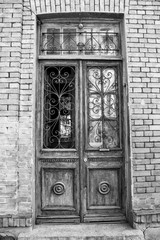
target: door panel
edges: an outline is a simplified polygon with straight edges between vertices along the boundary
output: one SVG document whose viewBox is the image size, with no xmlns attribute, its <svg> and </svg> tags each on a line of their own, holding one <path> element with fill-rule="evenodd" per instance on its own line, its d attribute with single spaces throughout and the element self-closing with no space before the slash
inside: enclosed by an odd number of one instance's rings
<svg viewBox="0 0 160 240">
<path fill-rule="evenodd" d="M 106 209 L 110 207 L 120 207 L 119 198 L 119 194 L 118 187 L 119 189 L 118 183 L 119 173 L 117 169 L 113 169 L 105 168 L 107 169 L 101 168 L 89 168 L 88 171 L 88 187 L 87 185 L 88 191 L 88 209 Z"/>
<path fill-rule="evenodd" d="M 42 209 L 45 210 L 60 210 L 58 209 L 65 210 L 75 210 L 75 199 L 74 195 L 75 191 L 74 186 L 78 185 L 77 184 L 74 180 L 75 176 L 74 169 L 54 168 L 43 168 L 42 171 Z"/>
<path fill-rule="evenodd" d="M 42 103 L 38 105 L 38 109 L 40 124 L 38 121 L 38 126 L 41 130 L 37 139 L 38 144 L 37 157 L 37 167 L 38 171 L 37 178 L 37 223 L 44 222 L 65 222 L 69 221 L 74 222 L 79 222 L 80 207 L 79 168 L 80 161 L 79 156 L 79 117 L 78 88 L 79 84 L 78 73 L 78 63 L 74 62 L 67 63 L 63 61 L 57 61 L 47 62 L 41 64 L 41 69 L 39 79 L 39 101 Z"/>
<path fill-rule="evenodd" d="M 84 221 L 100 221 L 117 220 L 121 218 L 124 219 L 122 211 L 122 200 L 121 202 L 122 193 L 121 182 L 123 166 L 123 153 L 122 148 L 121 125 L 121 110 L 120 79 L 120 66 L 119 62 L 85 62 L 83 68 L 85 69 L 84 73 L 85 83 L 85 107 L 84 111 L 85 121 L 85 144 L 83 164 L 84 171 L 86 175 L 84 179 L 84 195 L 86 198 L 84 209 Z"/>
</svg>

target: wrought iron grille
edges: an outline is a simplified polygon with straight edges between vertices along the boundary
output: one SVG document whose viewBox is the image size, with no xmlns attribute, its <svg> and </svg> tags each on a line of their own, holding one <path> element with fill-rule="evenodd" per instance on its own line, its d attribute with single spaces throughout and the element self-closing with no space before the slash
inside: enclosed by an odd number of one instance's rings
<svg viewBox="0 0 160 240">
<path fill-rule="evenodd" d="M 46 67 L 45 66 L 44 83 L 43 118 L 43 148 L 47 148 L 51 149 L 58 148 L 75 148 L 75 67 L 71 66 L 50 66 Z"/>
<path fill-rule="evenodd" d="M 88 87 L 88 147 L 91 148 L 108 149 L 118 148 L 120 143 L 119 138 L 119 109 L 118 92 L 117 73 L 116 68 L 110 67 L 99 67 L 90 67 L 87 69 Z"/>
<path fill-rule="evenodd" d="M 52 54 L 56 55 L 56 54 L 60 55 L 67 54 L 83 54 L 88 55 L 86 54 L 99 55 L 107 55 L 116 56 L 120 53 L 119 34 L 120 33 L 118 33 L 103 31 L 98 32 L 92 31 L 77 32 L 76 29 L 63 29 L 61 32 L 61 29 L 49 29 L 48 28 L 47 33 L 42 33 L 42 43 L 41 52 L 44 54 Z"/>
</svg>

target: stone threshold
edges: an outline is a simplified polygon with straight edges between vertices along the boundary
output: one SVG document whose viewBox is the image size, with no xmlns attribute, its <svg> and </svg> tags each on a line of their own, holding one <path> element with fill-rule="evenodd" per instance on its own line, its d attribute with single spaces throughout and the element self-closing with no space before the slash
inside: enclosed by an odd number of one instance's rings
<svg viewBox="0 0 160 240">
<path fill-rule="evenodd" d="M 84 223 L 86 224 L 56 224 L 37 225 L 31 232 L 27 233 L 20 233 L 18 237 L 18 240 L 89 240 L 87 239 L 94 240 L 144 240 L 144 236 L 142 231 L 135 229 L 131 228 L 127 223 L 113 224 L 100 223 L 98 224 L 88 224 Z"/>
</svg>

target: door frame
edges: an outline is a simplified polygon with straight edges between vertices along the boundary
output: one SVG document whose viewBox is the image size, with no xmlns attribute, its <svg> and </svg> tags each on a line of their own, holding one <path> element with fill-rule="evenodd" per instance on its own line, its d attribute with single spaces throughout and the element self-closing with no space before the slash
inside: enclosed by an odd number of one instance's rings
<svg viewBox="0 0 160 240">
<path fill-rule="evenodd" d="M 84 17 L 89 18 L 99 19 L 99 22 L 104 21 L 116 21 L 120 22 L 120 37 L 123 41 L 120 42 L 121 48 L 121 56 L 115 57 L 109 57 L 105 56 L 99 57 L 100 56 L 95 56 L 69 55 L 64 56 L 52 55 L 45 55 L 45 56 L 40 53 L 40 44 L 41 28 L 41 24 L 36 25 L 37 29 L 37 33 L 35 41 L 35 45 L 39 47 L 35 51 L 35 64 L 36 68 L 34 80 L 35 90 L 35 112 L 34 131 L 33 136 L 34 134 L 35 155 L 34 153 L 35 165 L 34 169 L 35 171 L 34 177 L 36 184 L 33 184 L 35 189 L 35 200 L 33 204 L 33 208 L 35 209 L 35 220 L 37 216 L 36 198 L 37 200 L 37 190 L 36 185 L 38 180 L 37 172 L 38 166 L 37 161 L 37 157 L 39 157 L 39 153 L 37 151 L 37 141 L 40 141 L 37 136 L 37 133 L 40 129 L 38 120 L 40 115 L 39 106 L 40 103 L 39 98 L 41 98 L 40 94 L 41 94 L 39 87 L 37 88 L 39 85 L 40 76 L 39 65 L 43 64 L 46 61 L 50 62 L 53 61 L 65 60 L 67 59 L 71 61 L 78 60 L 93 60 L 102 61 L 100 60 L 109 61 L 118 61 L 122 63 L 122 92 L 123 100 L 122 98 L 123 110 L 123 123 L 122 123 L 124 131 L 123 134 L 124 155 L 124 159 L 123 172 L 125 173 L 124 180 L 124 186 L 123 197 L 122 202 L 125 202 L 124 210 L 127 220 L 132 223 L 132 187 L 132 177 L 131 162 L 132 160 L 131 155 L 132 155 L 130 143 L 130 129 L 131 129 L 129 113 L 129 98 L 128 81 L 127 58 L 126 45 L 127 47 L 125 32 L 126 34 L 125 23 L 125 19 L 123 14 L 112 14 L 108 15 L 107 13 L 90 13 L 89 15 L 86 13 L 79 13 Z M 65 15 L 63 14 L 43 14 L 38 15 L 38 19 L 40 19 L 42 24 L 45 22 L 52 22 L 60 18 L 63 19 L 69 19 L 74 16 L 75 19 L 78 15 L 78 13 L 72 15 L 71 13 Z"/>
<path fill-rule="evenodd" d="M 78 210 L 80 214 L 80 221 L 84 223 L 84 215 L 86 207 L 85 204 L 89 204 L 86 202 L 84 202 L 84 195 L 86 194 L 84 190 L 84 180 L 83 178 L 86 173 L 86 170 L 84 166 L 84 160 L 86 148 L 86 142 L 83 140 L 86 139 L 86 118 L 85 113 L 87 108 L 86 103 L 87 96 L 86 77 L 86 70 L 84 70 L 87 66 L 87 64 L 91 66 L 92 64 L 96 66 L 102 65 L 103 66 L 117 66 L 121 64 L 121 61 L 116 61 L 102 60 L 98 59 L 94 61 L 92 60 L 80 60 L 82 59 L 74 61 L 70 60 L 67 64 L 66 61 L 62 60 L 55 61 L 55 60 L 50 61 L 46 60 L 42 61 L 40 65 L 39 76 L 40 81 L 39 82 L 38 93 L 37 110 L 39 122 L 38 120 L 37 125 L 37 129 L 39 132 L 39 136 L 37 140 L 39 148 L 37 150 L 37 159 L 36 163 L 37 165 L 36 169 L 42 174 L 44 171 L 44 169 L 42 170 L 39 168 L 43 168 L 43 163 L 46 157 L 48 160 L 48 167 L 50 167 L 51 159 L 50 152 L 54 154 L 57 150 L 56 149 L 48 150 L 44 150 L 42 147 L 42 122 L 43 108 L 42 110 L 43 104 L 43 88 L 44 90 L 43 84 L 44 66 L 59 66 L 63 65 L 67 66 L 68 64 L 76 66 L 77 71 L 75 72 L 76 78 L 76 90 L 75 88 L 76 96 L 76 102 L 79 102 L 79 115 L 77 112 L 75 119 L 76 129 L 79 129 L 79 131 L 76 135 L 77 149 L 70 149 L 69 151 L 73 152 L 74 157 L 76 158 L 76 150 L 79 150 L 79 161 L 78 165 L 79 170 L 75 172 L 78 174 L 79 172 L 79 182 L 80 186 L 78 188 L 79 193 L 77 197 L 79 196 L 80 202 L 77 198 L 77 204 Z M 42 199 L 40 200 L 39 195 L 42 190 L 37 184 L 36 190 L 37 188 L 36 195 L 36 199 L 39 199 L 37 202 L 38 207 L 40 210 Z M 68 149 L 63 150 L 59 150 L 58 157 L 62 156 L 66 157 L 66 153 L 69 159 Z M 39 174 L 37 172 L 36 177 L 36 182 L 42 183 L 39 178 Z M 75 219 L 70 220 L 74 222 L 79 222 L 78 218 L 75 217 Z M 94 219 L 90 218 L 85 221 L 94 221 Z M 39 218 L 38 222 L 43 222 L 43 220 Z M 109 221 L 108 216 L 104 221 Z M 40 158 L 42 164 L 38 164 Z M 86 182 L 89 180 L 86 178 Z M 86 198 L 87 201 L 87 195 Z M 39 213 L 36 214 L 39 215 Z M 120 92 L 120 87 L 119 90 Z"/>
</svg>

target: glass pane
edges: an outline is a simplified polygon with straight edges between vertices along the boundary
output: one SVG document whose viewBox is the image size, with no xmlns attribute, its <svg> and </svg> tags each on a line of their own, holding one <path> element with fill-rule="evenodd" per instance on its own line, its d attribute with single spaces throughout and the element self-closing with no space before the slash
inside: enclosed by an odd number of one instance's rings
<svg viewBox="0 0 160 240">
<path fill-rule="evenodd" d="M 75 68 L 71 66 L 50 66 L 45 68 L 44 85 L 44 97 L 43 120 L 43 148 L 75 148 Z"/>
<path fill-rule="evenodd" d="M 104 116 L 108 118 L 116 118 L 117 116 L 117 108 L 116 103 L 117 105 L 116 96 L 115 94 L 107 94 L 109 95 L 105 95 L 104 98 Z"/>
<path fill-rule="evenodd" d="M 89 69 L 88 70 L 88 77 L 89 91 L 92 92 L 101 92 L 101 69 L 97 67 L 93 67 Z"/>
<path fill-rule="evenodd" d="M 119 141 L 118 132 L 119 134 L 118 128 L 117 121 L 105 121 L 104 123 L 103 132 L 103 136 L 104 148 L 111 149 L 119 146 Z"/>
<path fill-rule="evenodd" d="M 47 34 L 46 43 L 44 45 L 44 49 L 47 49 L 47 54 L 60 54 L 61 47 L 60 44 L 60 29 L 47 29 Z"/>
<path fill-rule="evenodd" d="M 93 94 L 89 96 L 89 115 L 90 119 L 97 119 L 101 118 L 102 114 L 102 107 L 101 100 L 101 96 L 97 94 Z"/>
<path fill-rule="evenodd" d="M 77 49 L 76 32 L 76 29 L 69 28 L 67 29 L 63 29 L 63 42 L 62 47 L 65 55 L 66 54 L 73 54 L 77 52 L 75 52 Z"/>
<path fill-rule="evenodd" d="M 101 147 L 103 143 L 102 138 L 102 122 L 100 121 L 90 121 L 89 124 L 89 146 L 95 148 L 99 148 Z"/>
<path fill-rule="evenodd" d="M 111 29 L 104 28 L 102 29 L 93 27 L 89 29 L 85 29 L 83 36 L 85 54 L 100 55 L 109 55 L 114 56 L 118 55 L 119 51 L 119 36 L 117 32 L 113 32 L 113 31 L 112 27 Z"/>
<path fill-rule="evenodd" d="M 93 29 L 86 29 L 84 33 L 84 44 L 85 54 L 95 54 L 99 53 L 100 49 L 101 51 L 101 46 L 99 40 L 99 34 L 98 32 L 94 32 Z"/>
<path fill-rule="evenodd" d="M 113 69 L 108 68 L 104 68 L 102 71 L 103 79 L 103 91 L 107 93 L 108 92 L 115 91 L 116 89 L 116 76 L 115 69 L 111 68 Z"/>
</svg>

